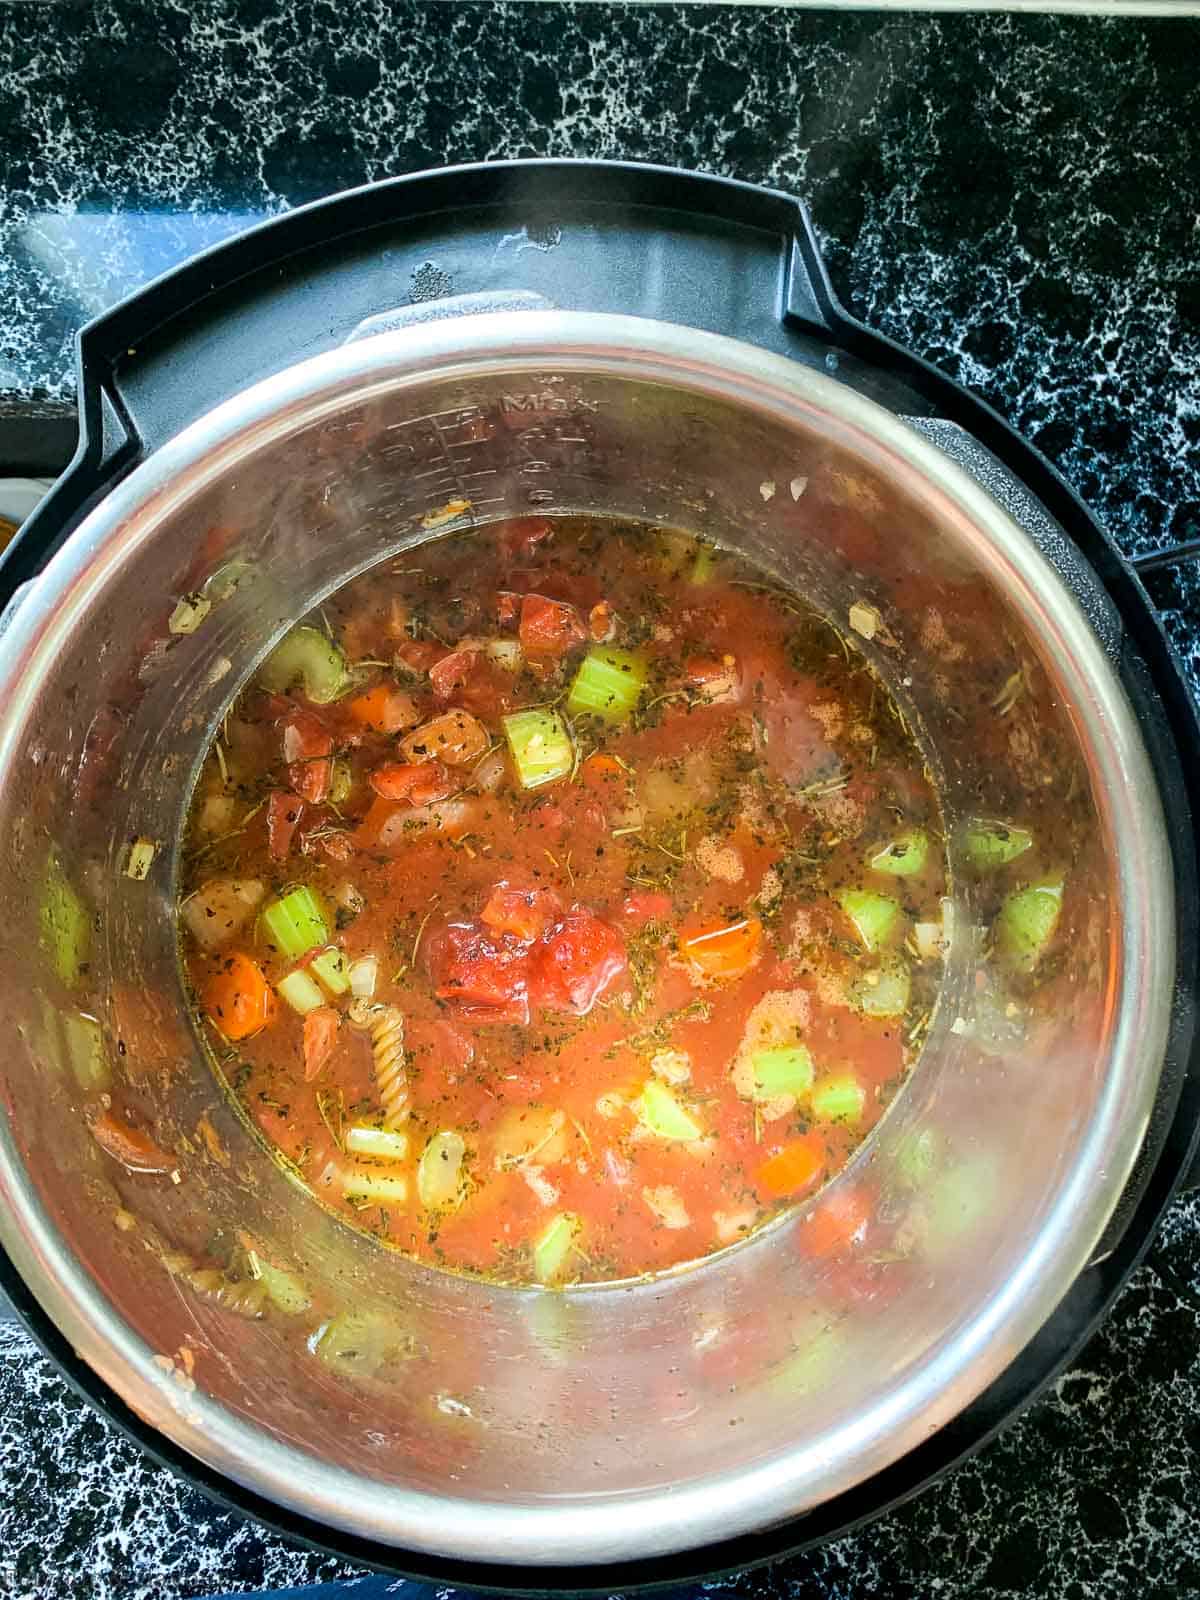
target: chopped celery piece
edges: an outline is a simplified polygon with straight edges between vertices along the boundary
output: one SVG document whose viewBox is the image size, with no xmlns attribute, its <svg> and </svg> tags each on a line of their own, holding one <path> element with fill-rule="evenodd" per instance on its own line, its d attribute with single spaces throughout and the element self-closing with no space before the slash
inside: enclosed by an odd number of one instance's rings
<svg viewBox="0 0 1200 1600">
<path fill-rule="evenodd" d="M 81 1013 L 63 1012 L 62 1019 L 63 1036 L 70 1064 L 81 1089 L 86 1093 L 99 1093 L 109 1088 L 111 1072 L 101 1026 L 94 1018 Z"/>
<path fill-rule="evenodd" d="M 718 552 L 715 546 L 699 542 L 690 575 L 690 582 L 695 585 L 706 585 L 713 577 L 718 557 Z"/>
<path fill-rule="evenodd" d="M 992 1157 L 979 1155 L 963 1161 L 936 1177 L 926 1188 L 922 1196 L 924 1220 L 923 1237 L 924 1255 L 935 1260 L 952 1250 L 969 1235 L 974 1234 L 989 1215 L 995 1215 L 997 1204 L 997 1171 Z"/>
<path fill-rule="evenodd" d="M 852 999 L 862 1013 L 873 1018 L 890 1018 L 903 1015 L 908 1006 L 911 987 L 910 973 L 902 963 L 894 962 L 875 970 L 863 973 L 852 986 Z"/>
<path fill-rule="evenodd" d="M 927 863 L 929 851 L 929 837 L 923 829 L 913 828 L 902 832 L 889 844 L 868 858 L 868 866 L 874 871 L 897 877 L 908 877 L 920 873 Z"/>
<path fill-rule="evenodd" d="M 626 720 L 636 706 L 645 686 L 646 662 L 634 652 L 602 646 L 590 649 L 578 669 L 568 694 L 566 708 L 569 715 L 593 714 L 612 725 Z"/>
<path fill-rule="evenodd" d="M 574 767 L 575 753 L 570 736 L 560 716 L 552 710 L 527 710 L 503 716 L 502 723 L 520 782 L 524 788 L 530 790 L 569 775 Z"/>
<path fill-rule="evenodd" d="M 1015 1000 L 1001 988 L 993 987 L 976 991 L 970 1015 L 969 1032 L 972 1043 L 985 1056 L 998 1057 L 1014 1052 L 1025 1042 L 1028 1027 L 1029 1013 L 1026 1007 Z"/>
<path fill-rule="evenodd" d="M 408 1153 L 408 1136 L 404 1131 L 387 1129 L 370 1125 L 354 1124 L 345 1129 L 343 1140 L 346 1151 L 353 1155 L 392 1161 L 404 1160 Z"/>
<path fill-rule="evenodd" d="M 913 925 L 913 940 L 919 959 L 923 962 L 931 962 L 945 957 L 948 943 L 942 922 L 920 922 Z"/>
<path fill-rule="evenodd" d="M 287 975 L 276 986 L 280 995 L 293 1010 L 303 1016 L 325 1003 L 325 997 L 321 990 L 308 973 L 302 970 L 297 970 Z"/>
<path fill-rule="evenodd" d="M 1009 894 L 1002 904 L 995 926 L 996 949 L 1002 960 L 1010 967 L 1021 972 L 1031 972 L 1042 958 L 1054 935 L 1060 917 L 1063 888 L 1062 879 L 1044 881 Z"/>
<path fill-rule="evenodd" d="M 754 1099 L 760 1101 L 770 1100 L 783 1095 L 802 1096 L 812 1087 L 814 1076 L 813 1062 L 809 1050 L 802 1045 L 765 1048 L 755 1050 L 751 1058 L 754 1080 Z"/>
<path fill-rule="evenodd" d="M 272 1304 L 280 1311 L 287 1315 L 300 1315 L 311 1307 L 311 1297 L 300 1279 L 288 1269 L 278 1267 L 255 1256 L 256 1277 L 261 1281 Z"/>
<path fill-rule="evenodd" d="M 895 930 L 900 916 L 900 904 L 894 899 L 866 889 L 842 891 L 837 897 L 838 903 L 853 925 L 867 951 L 876 951 L 888 940 Z"/>
<path fill-rule="evenodd" d="M 810 1104 L 813 1115 L 818 1120 L 853 1123 L 857 1123 L 861 1118 L 866 1103 L 866 1090 L 851 1076 L 847 1074 L 826 1078 L 811 1091 Z"/>
<path fill-rule="evenodd" d="M 335 758 L 331 764 L 328 800 L 331 805 L 340 806 L 349 798 L 353 785 L 353 773 L 349 762 L 342 758 Z"/>
<path fill-rule="evenodd" d="M 326 1322 L 309 1341 L 309 1349 L 328 1366 L 370 1376 L 392 1361 L 412 1359 L 419 1351 L 413 1336 L 397 1326 L 389 1316 L 370 1312 L 344 1312 Z"/>
<path fill-rule="evenodd" d="M 652 1135 L 669 1140 L 692 1141 L 703 1137 L 704 1129 L 682 1105 L 667 1086 L 656 1080 L 648 1081 L 634 1107 L 639 1120 Z"/>
<path fill-rule="evenodd" d="M 297 960 L 313 948 L 327 943 L 330 936 L 324 912 L 320 902 L 312 890 L 302 886 L 269 903 L 262 912 L 262 920 L 272 945 L 286 959 Z"/>
<path fill-rule="evenodd" d="M 929 1180 L 938 1162 L 940 1140 L 931 1128 L 906 1133 L 897 1147 L 894 1158 L 895 1173 L 901 1182 L 912 1188 L 920 1188 Z"/>
<path fill-rule="evenodd" d="M 985 821 L 977 819 L 968 824 L 964 834 L 964 846 L 967 857 L 973 866 L 981 871 L 1000 867 L 1014 860 L 1032 846 L 1033 836 L 1027 829 L 999 821 Z"/>
<path fill-rule="evenodd" d="M 143 881 L 147 878 L 158 848 L 157 843 L 153 840 L 140 836 L 132 842 L 124 870 L 126 876 L 135 881 Z"/>
<path fill-rule="evenodd" d="M 79 986 L 90 957 L 92 929 L 87 909 L 66 876 L 57 850 L 52 849 L 46 863 L 40 910 L 40 930 L 42 944 L 60 981 L 69 989 Z"/>
<path fill-rule="evenodd" d="M 283 693 L 300 680 L 307 698 L 317 704 L 327 704 L 335 700 L 350 687 L 353 680 L 347 669 L 345 658 L 341 650 L 319 629 L 301 625 L 290 631 L 267 659 L 260 670 L 260 681 L 270 692 Z"/>
<path fill-rule="evenodd" d="M 459 1203 L 464 1196 L 464 1173 L 465 1143 L 461 1135 L 454 1131 L 439 1131 L 429 1139 L 420 1158 L 417 1176 L 418 1190 L 422 1205 L 430 1209 L 449 1208 Z"/>
<path fill-rule="evenodd" d="M 331 948 L 323 952 L 309 963 L 309 968 L 317 977 L 330 995 L 335 996 L 345 993 L 351 986 L 346 962 L 343 953 L 337 949 Z"/>
<path fill-rule="evenodd" d="M 820 1390 L 829 1383 L 839 1359 L 844 1353 L 844 1335 L 815 1315 L 793 1333 L 793 1350 L 766 1376 L 766 1389 L 781 1400 L 792 1399 Z"/>
<path fill-rule="evenodd" d="M 342 1183 L 343 1192 L 347 1200 L 364 1204 L 402 1204 L 406 1202 L 408 1193 L 408 1181 L 405 1175 L 384 1172 L 372 1168 L 352 1167 L 345 1172 Z"/>
<path fill-rule="evenodd" d="M 562 1275 L 582 1227 L 580 1219 L 572 1213 L 564 1212 L 556 1216 L 539 1237 L 534 1246 L 533 1258 L 534 1276 L 539 1283 L 550 1284 Z"/>
</svg>

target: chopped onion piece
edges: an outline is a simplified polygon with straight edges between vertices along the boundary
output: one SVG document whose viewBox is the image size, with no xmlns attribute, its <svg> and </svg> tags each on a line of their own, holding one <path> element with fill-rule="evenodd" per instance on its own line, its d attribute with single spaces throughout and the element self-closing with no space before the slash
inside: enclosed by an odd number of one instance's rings
<svg viewBox="0 0 1200 1600">
<path fill-rule="evenodd" d="M 373 999 L 377 982 L 379 965 L 377 957 L 370 955 L 359 958 L 351 964 L 348 975 L 351 991 L 355 998 L 364 999 Z"/>
<path fill-rule="evenodd" d="M 148 875 L 158 847 L 156 841 L 140 836 L 132 842 L 125 868 L 125 876 L 136 881 L 143 881 Z"/>
<path fill-rule="evenodd" d="M 441 1131 L 433 1135 L 426 1144 L 418 1166 L 418 1190 L 422 1205 L 430 1209 L 451 1207 L 459 1203 L 464 1196 L 463 1166 L 466 1148 L 461 1135 L 454 1131 Z"/>
<path fill-rule="evenodd" d="M 195 632 L 211 610 L 212 601 L 198 593 L 185 596 L 178 601 L 168 620 L 168 630 L 172 635 L 185 636 Z"/>
</svg>

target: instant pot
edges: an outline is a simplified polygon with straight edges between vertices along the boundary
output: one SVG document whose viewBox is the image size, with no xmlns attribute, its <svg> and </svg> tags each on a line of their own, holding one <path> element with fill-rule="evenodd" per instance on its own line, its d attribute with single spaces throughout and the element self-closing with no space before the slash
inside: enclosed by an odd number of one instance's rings
<svg viewBox="0 0 1200 1600">
<path fill-rule="evenodd" d="M 1196 712 L 1141 583 L 1051 465 L 971 394 L 845 314 L 831 291 L 805 209 L 788 196 L 704 176 L 633 165 L 521 161 L 441 171 L 369 186 L 293 212 L 191 261 L 86 327 L 80 338 L 80 449 L 4 558 L 0 647 L 0 877 L 6 910 L 0 977 L 10 1036 L 1 1077 L 0 1224 L 4 1286 L 41 1345 L 104 1416 L 217 1499 L 308 1543 L 367 1566 L 505 1591 L 610 1591 L 740 1568 L 843 1532 L 915 1492 L 989 1438 L 1078 1351 L 1131 1273 L 1188 1167 L 1200 1110 L 1194 809 L 1200 789 Z M 598 512 L 683 528 L 744 552 L 857 638 L 925 748 L 943 799 L 954 891 L 943 986 L 911 1082 L 819 1207 L 848 1182 L 870 1188 L 878 1222 L 870 1260 L 848 1239 L 819 1257 L 798 1248 L 794 1216 L 690 1270 L 651 1281 L 549 1293 L 473 1282 L 398 1258 L 324 1212 L 270 1158 L 225 1098 L 189 1019 L 172 920 L 183 816 L 201 758 L 232 697 L 290 625 L 351 576 L 450 532 L 526 513 Z M 1052 1017 L 997 983 L 958 843 L 965 820 L 1052 790 L 1083 820 L 1069 869 L 1089 892 L 1054 963 Z M 87 1123 L 115 1094 L 178 1160 L 170 1173 L 129 1172 L 96 1145 Z M 244 1272 L 261 1258 L 300 1288 L 266 1315 Z"/>
</svg>

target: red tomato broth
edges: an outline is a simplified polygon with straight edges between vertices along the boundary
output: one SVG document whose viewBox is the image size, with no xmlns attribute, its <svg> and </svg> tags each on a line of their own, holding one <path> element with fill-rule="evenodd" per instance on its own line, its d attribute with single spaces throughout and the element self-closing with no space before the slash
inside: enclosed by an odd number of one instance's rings
<svg viewBox="0 0 1200 1600">
<path fill-rule="evenodd" d="M 939 810 L 923 761 L 878 677 L 829 626 L 742 561 L 724 558 L 703 586 L 689 581 L 693 542 L 615 523 L 561 519 L 528 550 L 504 528 L 443 541 L 347 584 L 323 609 L 350 662 L 368 661 L 340 699 L 310 706 L 301 681 L 284 696 L 247 687 L 226 720 L 225 768 L 211 755 L 196 790 L 185 895 L 225 876 L 262 885 L 267 902 L 299 882 L 314 889 L 345 962 L 373 955 L 379 968 L 371 1003 L 403 1012 L 410 1103 L 403 1160 L 348 1155 L 345 1128 L 383 1123 L 369 1036 L 350 1020 L 350 994 L 320 996 L 342 1019 L 326 1062 L 306 1084 L 302 1018 L 280 1000 L 267 1024 L 232 1048 L 216 1033 L 224 1078 L 256 1128 L 323 1202 L 391 1246 L 443 1267 L 529 1282 L 537 1238 L 560 1215 L 579 1221 L 568 1263 L 554 1281 L 602 1281 L 667 1269 L 724 1247 L 813 1194 L 847 1162 L 895 1096 L 916 1051 L 906 1037 L 936 998 L 937 974 L 914 965 L 906 1015 L 872 1019 L 850 997 L 856 979 L 877 965 L 834 898 L 840 888 L 866 884 L 900 902 L 903 924 L 936 919 L 944 883 Z M 601 602 L 612 609 L 615 647 L 641 653 L 647 680 L 635 713 L 616 725 L 575 717 L 573 774 L 525 792 L 510 758 L 497 793 L 472 784 L 474 765 L 445 765 L 444 801 L 412 803 L 399 742 L 362 703 L 382 687 L 409 696 L 422 722 L 458 710 L 477 718 L 495 749 L 507 711 L 562 701 L 588 644 L 587 616 Z M 731 1074 L 753 1007 L 779 993 L 805 1017 L 792 1039 L 810 1052 L 818 1080 L 850 1073 L 863 1091 L 862 1115 L 848 1123 L 816 1117 L 802 1093 L 784 1114 L 738 1093 Z M 347 775 L 343 794 L 304 802 L 302 822 L 282 842 L 275 791 L 295 791 L 283 733 L 299 716 L 327 787 Z M 754 924 L 753 964 L 734 978 L 705 977 L 680 944 L 693 925 L 747 922 Z M 700 1139 L 663 1138 L 636 1109 L 658 1054 L 686 1055 L 686 1077 L 663 1086 L 701 1129 Z M 465 1179 L 452 1205 L 422 1206 L 417 1161 L 429 1138 L 447 1129 L 462 1135 Z M 530 670 L 513 670 L 496 641 L 515 641 L 525 594 L 579 608 L 580 630 L 556 613 Z M 496 1142 L 513 1111 L 564 1118 L 549 1158 L 498 1164 Z M 922 872 L 885 878 L 864 863 L 902 827 L 924 827 L 933 841 Z M 757 1174 L 797 1139 L 812 1139 L 820 1168 L 804 1192 L 779 1196 Z M 341 1191 L 348 1168 L 406 1178 L 407 1199 L 361 1204 Z M 736 699 L 709 701 L 687 663 L 736 660 Z M 206 802 L 219 793 L 249 812 L 237 833 L 214 839 L 200 828 Z M 251 920 L 233 939 L 278 985 L 298 961 L 269 958 Z M 224 954 L 185 943 L 185 968 L 199 997 Z M 469 947 L 475 967 L 451 969 L 450 954 Z"/>
</svg>

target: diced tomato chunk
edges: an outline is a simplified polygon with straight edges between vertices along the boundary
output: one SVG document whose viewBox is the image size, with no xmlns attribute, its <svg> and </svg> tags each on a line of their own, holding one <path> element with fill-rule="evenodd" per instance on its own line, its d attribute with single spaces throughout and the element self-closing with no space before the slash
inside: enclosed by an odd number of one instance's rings
<svg viewBox="0 0 1200 1600">
<path fill-rule="evenodd" d="M 549 537 L 553 530 L 553 525 L 549 518 L 530 516 L 510 519 L 498 525 L 496 532 L 501 549 L 511 558 L 528 556 L 541 543 Z"/>
<path fill-rule="evenodd" d="M 288 765 L 288 778 L 294 792 L 309 803 L 320 804 L 328 795 L 332 772 L 333 737 L 317 715 L 302 709 L 296 709 L 288 716 L 283 729 L 283 756 Z"/>
<path fill-rule="evenodd" d="M 835 1190 L 825 1197 L 814 1211 L 798 1225 L 797 1239 L 804 1254 L 815 1257 L 823 1257 L 841 1250 L 851 1244 L 862 1243 L 875 1210 L 864 1187 L 859 1186 L 849 1189 Z"/>
<path fill-rule="evenodd" d="M 337 1040 L 340 1019 L 337 1010 L 329 1006 L 319 1006 L 305 1015 L 302 1030 L 305 1081 L 310 1081 L 317 1076 L 332 1053 Z"/>
<path fill-rule="evenodd" d="M 396 661 L 415 675 L 425 675 L 442 652 L 439 646 L 427 640 L 405 640 L 398 645 L 394 653 Z"/>
<path fill-rule="evenodd" d="M 267 805 L 267 829 L 269 854 L 275 861 L 284 861 L 288 856 L 295 831 L 303 812 L 303 803 L 297 795 L 283 790 L 272 790 Z"/>
<path fill-rule="evenodd" d="M 354 852 L 354 845 L 348 833 L 344 832 L 326 835 L 321 842 L 323 851 L 331 860 L 344 863 L 350 859 Z"/>
<path fill-rule="evenodd" d="M 733 655 L 727 653 L 719 658 L 694 656 L 687 661 L 685 669 L 688 682 L 706 700 L 711 702 L 728 701 L 736 698 L 739 690 L 739 672 L 737 660 Z"/>
<path fill-rule="evenodd" d="M 369 776 L 369 783 L 376 794 L 389 801 L 406 801 L 414 806 L 428 805 L 447 797 L 460 785 L 443 764 L 435 760 L 417 763 L 389 762 L 375 769 Z"/>
<path fill-rule="evenodd" d="M 520 889 L 501 883 L 493 891 L 481 914 L 481 921 L 497 934 L 508 934 L 527 944 L 538 940 L 561 912 L 561 903 L 552 891 L 544 889 Z"/>
<path fill-rule="evenodd" d="M 435 693 L 440 699 L 447 699 L 458 689 L 465 685 L 478 659 L 478 649 L 472 646 L 457 649 L 444 656 L 429 669 L 429 678 Z"/>
<path fill-rule="evenodd" d="M 523 597 L 517 591 L 497 591 L 496 604 L 497 621 L 503 626 L 511 626 L 518 621 Z"/>
<path fill-rule="evenodd" d="M 536 823 L 539 830 L 555 834 L 561 833 L 567 822 L 566 813 L 558 803 L 552 800 L 544 799 L 534 806 L 530 814 L 531 821 Z"/>
<path fill-rule="evenodd" d="M 503 945 L 497 937 L 477 924 L 450 924 L 426 943 L 426 964 L 438 998 L 458 1002 L 467 1014 L 486 1016 L 488 1020 L 527 1022 L 529 1018 L 529 958 L 525 951 Z"/>
<path fill-rule="evenodd" d="M 588 634 L 575 606 L 536 594 L 526 595 L 522 603 L 519 630 L 519 639 L 525 655 L 532 660 L 556 660 L 588 639 Z"/>
<path fill-rule="evenodd" d="M 576 906 L 564 916 L 536 952 L 535 977 L 535 998 L 543 1007 L 584 1015 L 626 975 L 628 966 L 624 940 L 618 931 L 583 907 Z"/>
<path fill-rule="evenodd" d="M 651 921 L 668 921 L 673 913 L 673 903 L 670 896 L 662 892 L 640 889 L 635 889 L 625 895 L 621 908 L 622 916 L 635 925 L 642 926 Z"/>
</svg>

